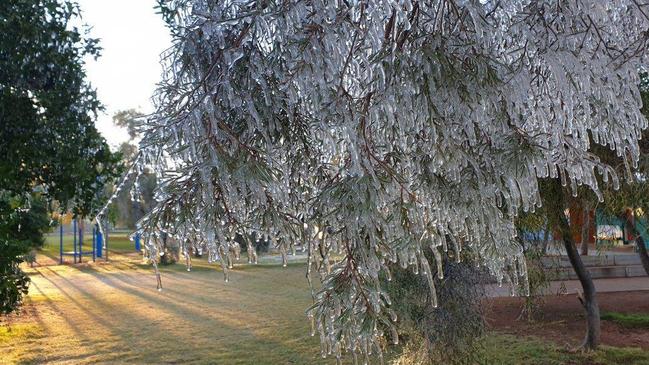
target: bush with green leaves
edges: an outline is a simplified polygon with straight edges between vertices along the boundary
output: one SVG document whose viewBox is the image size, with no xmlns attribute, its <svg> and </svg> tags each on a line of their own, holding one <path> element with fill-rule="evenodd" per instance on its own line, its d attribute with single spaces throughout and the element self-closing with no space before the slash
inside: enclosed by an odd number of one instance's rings
<svg viewBox="0 0 649 365">
<path fill-rule="evenodd" d="M 0 205 L 0 244 L 2 303 L 3 314 L 12 310 L 26 291 L 28 281 L 17 267 L 23 256 L 33 247 L 42 244 L 42 214 L 36 212 L 32 195 L 36 189 L 47 201 L 57 201 L 62 211 L 70 210 L 82 217 L 90 215 L 107 200 L 104 187 L 121 174 L 120 156 L 112 153 L 104 139 L 95 128 L 94 120 L 102 108 L 95 91 L 87 81 L 83 65 L 86 57 L 99 57 L 98 40 L 88 37 L 85 30 L 74 25 L 80 16 L 80 7 L 72 0 L 2 0 L 0 4 L 0 157 Z"/>
<path fill-rule="evenodd" d="M 23 262 L 23 257 L 33 249 L 44 245 L 43 235 L 49 228 L 49 218 L 44 200 L 39 195 L 12 195 L 0 189 L 0 241 L 0 314 L 6 314 L 12 312 L 22 301 L 23 296 L 28 292 L 29 279 L 18 266 Z"/>
</svg>

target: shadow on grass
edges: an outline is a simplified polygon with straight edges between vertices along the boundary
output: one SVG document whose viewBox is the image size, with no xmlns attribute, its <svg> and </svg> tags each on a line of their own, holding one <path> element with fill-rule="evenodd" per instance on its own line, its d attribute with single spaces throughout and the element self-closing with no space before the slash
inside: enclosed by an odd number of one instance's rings
<svg viewBox="0 0 649 365">
<path fill-rule="evenodd" d="M 134 275 L 122 272 L 106 274 L 97 271 L 94 265 L 79 270 L 109 287 L 110 294 L 120 298 L 124 304 L 117 304 L 112 300 L 104 299 L 99 290 L 89 290 L 85 287 L 51 269 L 44 277 L 88 318 L 100 324 L 102 330 L 119 339 L 120 344 L 131 341 L 145 347 L 149 341 L 157 342 L 156 347 L 161 347 L 160 351 L 141 360 L 152 361 L 165 361 L 164 357 L 173 353 L 175 348 L 197 348 L 197 342 L 203 342 L 203 346 L 209 346 L 210 340 L 217 340 L 229 345 L 239 347 L 238 351 L 258 352 L 267 349 L 287 355 L 295 363 L 313 363 L 315 359 L 308 355 L 318 355 L 310 351 L 306 354 L 303 347 L 294 345 L 301 343 L 290 338 L 279 340 L 272 324 L 273 318 L 262 316 L 260 310 L 250 312 L 250 305 L 264 308 L 263 295 L 251 295 L 240 290 L 225 290 L 213 287 L 201 289 L 201 285 L 196 285 L 201 290 L 216 290 L 218 295 L 202 295 L 188 290 L 186 281 L 193 278 L 178 277 L 172 274 L 174 282 L 183 289 L 165 289 L 162 293 L 141 288 L 143 281 L 136 280 Z M 150 321 L 150 327 L 142 333 L 133 328 L 129 329 L 132 324 Z M 75 335 L 84 336 L 72 321 L 66 318 Z M 51 300 L 47 305 L 52 305 L 55 310 L 62 311 Z M 215 327 L 220 339 L 212 337 Z M 263 323 L 262 328 L 255 328 L 254 323 Z M 220 300 L 219 295 L 227 296 L 227 300 Z M 304 336 L 308 335 L 308 329 L 304 327 Z M 317 351 L 317 343 L 310 341 L 313 345 Z M 306 322 L 300 314 L 298 320 Z M 124 332 L 132 334 L 123 338 Z M 81 297 L 83 302 L 79 301 L 74 297 Z"/>
</svg>

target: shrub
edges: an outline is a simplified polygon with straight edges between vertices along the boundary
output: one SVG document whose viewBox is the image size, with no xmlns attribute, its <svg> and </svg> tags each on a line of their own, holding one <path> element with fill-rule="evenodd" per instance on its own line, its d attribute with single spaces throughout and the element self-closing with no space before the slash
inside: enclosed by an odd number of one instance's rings
<svg viewBox="0 0 649 365">
<path fill-rule="evenodd" d="M 439 307 L 433 308 L 426 278 L 407 269 L 395 268 L 393 272 L 393 280 L 386 286 L 393 301 L 392 306 L 400 319 L 398 323 L 400 338 L 405 342 L 401 356 L 396 360 L 394 364 L 419 364 L 450 363 L 454 364 L 475 363 L 481 338 L 485 330 L 485 324 L 481 304 L 485 294 L 482 279 L 484 273 L 470 262 L 458 263 L 447 259 L 444 265 L 444 279 L 435 278 Z"/>
<path fill-rule="evenodd" d="M 0 314 L 7 314 L 16 309 L 22 303 L 22 297 L 28 292 L 29 278 L 20 270 L 19 265 L 24 261 L 24 257 L 34 248 L 40 247 L 44 244 L 43 234 L 49 227 L 49 220 L 44 200 L 35 195 L 14 195 L 6 191 L 0 190 Z"/>
</svg>

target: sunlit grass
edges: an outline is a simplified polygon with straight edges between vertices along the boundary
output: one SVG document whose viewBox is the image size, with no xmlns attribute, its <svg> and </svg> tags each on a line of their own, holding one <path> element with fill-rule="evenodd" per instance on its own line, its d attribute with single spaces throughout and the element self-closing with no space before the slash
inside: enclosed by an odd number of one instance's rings
<svg viewBox="0 0 649 365">
<path fill-rule="evenodd" d="M 15 321 L 23 325 L 38 326 L 43 336 L 25 342 L 23 337 L 1 344 L 0 351 L 9 354 L 7 362 L 63 362 L 86 363 L 119 361 L 136 363 L 187 362 L 230 364 L 331 364 L 331 359 L 323 360 L 320 355 L 318 338 L 309 336 L 310 330 L 304 311 L 312 302 L 304 275 L 304 265 L 294 264 L 286 268 L 274 266 L 250 266 L 233 272 L 230 283 L 225 283 L 217 265 L 187 273 L 179 265 L 163 268 L 163 292 L 156 291 L 154 275 L 150 269 L 142 269 L 127 261 L 107 265 L 41 267 L 30 270 L 33 282 L 27 305 L 34 307 L 34 315 L 18 317 Z"/>
<path fill-rule="evenodd" d="M 306 280 L 304 263 L 294 262 L 283 268 L 274 259 L 266 257 L 259 265 L 237 265 L 231 276 L 231 282 L 225 283 L 218 265 L 208 264 L 205 259 L 194 259 L 193 271 L 188 273 L 183 265 L 162 266 L 163 292 L 156 291 L 153 271 L 135 254 L 114 253 L 110 262 L 91 265 L 69 265 L 26 268 L 32 279 L 32 285 L 22 315 L 11 319 L 9 327 L 0 325 L 0 363 L 171 363 L 259 364 L 334 364 L 333 358 L 321 359 L 318 337 L 310 337 L 310 327 L 303 310 L 313 303 Z M 483 364 L 649 364 L 649 353 L 635 348 L 616 348 L 603 346 L 601 350 L 587 354 L 575 353 L 533 337 L 516 337 L 492 332 L 486 336 L 481 356 Z M 388 358 L 398 349 L 393 349 Z"/>
<path fill-rule="evenodd" d="M 0 345 L 12 342 L 24 341 L 33 338 L 37 338 L 42 336 L 42 331 L 40 327 L 36 324 L 30 323 L 24 324 L 21 323 L 17 324 L 11 324 L 0 326 Z"/>
<path fill-rule="evenodd" d="M 134 243 L 130 241 L 126 233 L 116 233 L 114 234 L 109 234 L 108 245 L 109 250 L 119 252 L 134 252 Z M 57 234 L 51 234 L 46 236 L 46 241 L 42 251 L 58 255 L 60 247 L 60 236 Z M 73 236 L 66 233 L 63 237 L 63 247 L 65 252 L 73 251 Z M 83 247 L 84 251 L 92 251 L 92 234 L 85 234 L 83 241 Z"/>
</svg>

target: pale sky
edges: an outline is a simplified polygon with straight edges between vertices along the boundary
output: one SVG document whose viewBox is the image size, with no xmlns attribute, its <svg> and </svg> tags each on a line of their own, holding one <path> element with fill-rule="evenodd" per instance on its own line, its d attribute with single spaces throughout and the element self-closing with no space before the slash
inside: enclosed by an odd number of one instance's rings
<svg viewBox="0 0 649 365">
<path fill-rule="evenodd" d="M 96 125 L 113 148 L 129 138 L 127 132 L 112 125 L 112 115 L 119 110 L 134 108 L 146 113 L 152 112 L 153 108 L 150 99 L 161 76 L 161 67 L 159 63 L 159 54 L 171 46 L 171 37 L 160 16 L 154 10 L 155 0 L 78 0 L 82 13 L 82 22 L 92 27 L 90 37 L 100 38 L 101 56 L 97 61 L 87 59 L 86 68 L 88 79 L 97 92 L 100 100 L 106 108 L 105 112 L 99 116 Z"/>
</svg>

